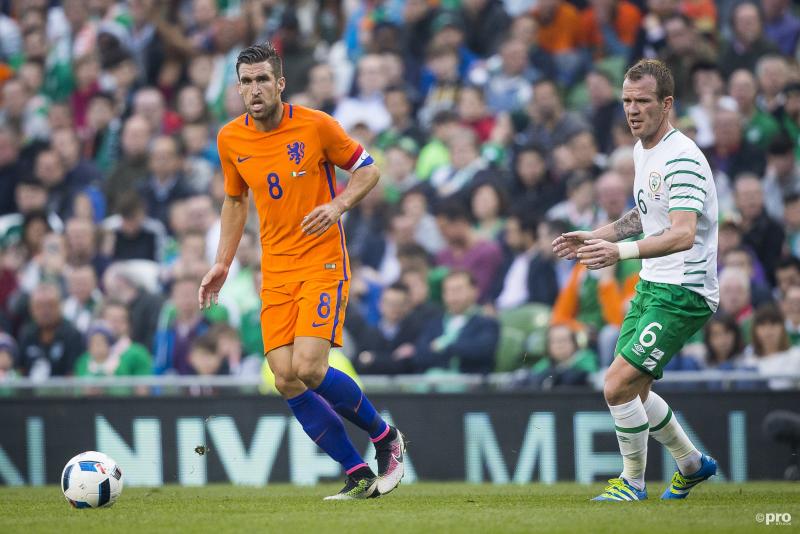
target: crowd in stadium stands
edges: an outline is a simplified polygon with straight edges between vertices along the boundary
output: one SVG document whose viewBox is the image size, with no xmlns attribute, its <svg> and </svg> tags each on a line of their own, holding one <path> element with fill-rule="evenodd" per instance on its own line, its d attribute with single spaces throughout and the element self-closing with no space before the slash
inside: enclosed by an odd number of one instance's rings
<svg viewBox="0 0 800 534">
<path fill-rule="evenodd" d="M 619 95 L 624 69 L 640 57 L 663 59 L 676 80 L 673 124 L 697 141 L 711 164 L 720 201 L 719 261 L 721 294 L 720 310 L 669 365 L 668 370 L 755 368 L 764 371 L 800 371 L 800 24 L 791 0 L 331 0 L 1 0 L 0 5 L 0 337 L 0 380 L 72 375 L 259 375 L 263 361 L 260 325 L 260 244 L 256 220 L 250 221 L 218 306 L 201 312 L 197 300 L 198 282 L 213 261 L 220 232 L 219 211 L 224 192 L 215 139 L 221 125 L 244 112 L 234 66 L 239 49 L 256 41 L 273 40 L 283 57 L 287 102 L 328 111 L 370 152 L 382 172 L 381 182 L 344 220 L 353 275 L 343 351 L 360 374 L 517 372 L 521 383 L 543 388 L 583 384 L 612 360 L 619 328 L 638 279 L 638 260 L 595 271 L 552 257 L 551 241 L 565 230 L 594 228 L 634 207 L 632 146 Z M 773 378 L 771 388 L 792 385 Z"/>
</svg>

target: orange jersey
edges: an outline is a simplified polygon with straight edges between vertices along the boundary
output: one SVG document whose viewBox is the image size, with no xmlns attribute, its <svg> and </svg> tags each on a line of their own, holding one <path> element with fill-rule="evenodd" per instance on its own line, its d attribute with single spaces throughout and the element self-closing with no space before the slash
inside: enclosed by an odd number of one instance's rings
<svg viewBox="0 0 800 534">
<path fill-rule="evenodd" d="M 218 149 L 224 176 L 225 193 L 230 196 L 238 196 L 251 189 L 260 223 L 264 285 L 269 286 L 312 279 L 348 280 L 350 276 L 344 233 L 341 221 L 327 230 L 322 236 L 307 236 L 301 230 L 301 220 L 317 206 L 330 202 L 335 195 L 336 185 L 334 165 L 351 172 L 361 166 L 371 163 L 371 159 L 358 142 L 350 138 L 335 120 L 323 112 L 284 103 L 283 117 L 278 127 L 268 132 L 258 131 L 248 114 L 242 115 L 223 126 L 218 135 Z"/>
</svg>

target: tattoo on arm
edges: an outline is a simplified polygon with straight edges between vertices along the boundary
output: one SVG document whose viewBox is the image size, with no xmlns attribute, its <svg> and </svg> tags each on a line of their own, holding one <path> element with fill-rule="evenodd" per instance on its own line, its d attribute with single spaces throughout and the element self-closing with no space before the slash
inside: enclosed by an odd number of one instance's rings
<svg viewBox="0 0 800 534">
<path fill-rule="evenodd" d="M 642 226 L 638 209 L 633 208 L 619 219 L 613 223 L 613 229 L 616 240 L 618 241 L 640 234 L 642 231 Z"/>
</svg>

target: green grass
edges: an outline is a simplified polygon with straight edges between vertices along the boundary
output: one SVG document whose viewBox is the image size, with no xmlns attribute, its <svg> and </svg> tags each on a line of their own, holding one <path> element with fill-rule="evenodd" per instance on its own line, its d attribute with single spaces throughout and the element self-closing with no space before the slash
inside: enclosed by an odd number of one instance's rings
<svg viewBox="0 0 800 534">
<path fill-rule="evenodd" d="M 792 526 L 782 532 L 791 532 L 800 527 L 800 484 L 764 482 L 743 484 L 706 484 L 696 489 L 688 500 L 665 502 L 657 500 L 663 483 L 650 483 L 651 500 L 639 503 L 594 503 L 587 500 L 603 488 L 599 484 L 591 487 L 574 484 L 505 486 L 430 483 L 402 486 L 392 494 L 375 500 L 348 502 L 321 502 L 322 497 L 337 490 L 338 486 L 297 487 L 278 485 L 256 488 L 221 485 L 192 488 L 169 486 L 159 489 L 127 488 L 112 509 L 74 510 L 67 504 L 57 486 L 30 488 L 0 488 L 0 533 L 69 532 L 111 532 L 118 533 L 183 532 L 246 533 L 255 532 L 319 534 L 377 532 L 427 533 L 466 532 L 485 533 L 544 532 L 617 533 L 752 532 L 768 528 L 754 519 L 757 513 L 792 513 Z"/>
</svg>

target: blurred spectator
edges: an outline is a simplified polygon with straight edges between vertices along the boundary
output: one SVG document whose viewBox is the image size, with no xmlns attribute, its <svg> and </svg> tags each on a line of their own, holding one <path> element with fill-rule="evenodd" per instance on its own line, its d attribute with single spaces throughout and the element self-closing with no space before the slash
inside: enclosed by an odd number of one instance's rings
<svg viewBox="0 0 800 534">
<path fill-rule="evenodd" d="M 529 125 L 521 135 L 520 144 L 536 145 L 547 153 L 556 146 L 565 144 L 571 136 L 588 127 L 577 114 L 564 110 L 562 101 L 555 83 L 551 80 L 542 80 L 535 83 L 533 87 L 533 96 L 527 107 L 527 114 L 530 121 Z"/>
<path fill-rule="evenodd" d="M 753 309 L 751 302 L 750 289 L 750 281 L 747 275 L 744 271 L 734 268 L 730 268 L 721 272 L 719 279 L 720 295 L 719 312 L 729 315 L 735 319 L 746 341 L 749 341 L 750 325 Z"/>
<path fill-rule="evenodd" d="M 633 296 L 638 279 L 639 262 L 625 261 L 603 269 L 589 271 L 580 262 L 574 265 L 569 279 L 554 303 L 550 324 L 568 326 L 575 331 L 585 331 L 593 344 L 597 345 L 601 365 L 606 368 L 615 356 L 614 349 L 627 304 Z"/>
<path fill-rule="evenodd" d="M 133 115 L 139 115 L 146 119 L 150 127 L 150 131 L 154 134 L 168 136 L 176 133 L 181 124 L 180 116 L 174 111 L 167 108 L 164 97 L 160 91 L 154 87 L 145 87 L 140 89 L 135 93 L 133 103 Z"/>
<path fill-rule="evenodd" d="M 631 51 L 630 58 L 630 64 L 641 58 L 655 59 L 659 57 L 667 43 L 666 21 L 672 16 L 679 13 L 680 4 L 679 0 L 647 0 L 646 8 L 638 33 L 635 44 Z"/>
<path fill-rule="evenodd" d="M 141 345 L 131 344 L 130 339 L 119 339 L 115 333 L 110 323 L 98 321 L 90 326 L 86 334 L 87 352 L 83 353 L 76 361 L 74 373 L 77 377 L 124 376 L 146 376 L 152 373 L 152 361 L 150 355 Z M 116 310 L 110 313 L 120 315 L 120 320 L 124 311 Z"/>
<path fill-rule="evenodd" d="M 83 155 L 87 158 L 104 174 L 108 173 L 115 164 L 119 150 L 122 121 L 116 114 L 116 103 L 112 94 L 105 92 L 96 93 L 90 100 L 87 115 L 87 126 L 84 141 Z M 101 176 L 95 185 L 101 185 L 105 176 Z"/>
<path fill-rule="evenodd" d="M 70 268 L 66 274 L 67 284 L 67 299 L 62 303 L 63 316 L 68 321 L 80 332 L 85 334 L 101 304 L 103 296 L 97 285 L 97 276 L 93 268 L 89 264 Z"/>
<path fill-rule="evenodd" d="M 14 338 L 8 334 L 0 332 L 0 382 L 13 380 L 17 375 L 15 368 L 15 363 L 18 359 L 18 347 Z"/>
<path fill-rule="evenodd" d="M 446 144 L 450 155 L 450 163 L 437 169 L 430 177 L 431 186 L 435 188 L 437 195 L 442 198 L 454 195 L 464 190 L 474 178 L 477 172 L 487 167 L 487 163 L 481 156 L 477 137 L 471 129 L 463 129 L 453 133 Z"/>
<path fill-rule="evenodd" d="M 800 146 L 797 145 L 800 138 L 800 82 L 793 81 L 787 84 L 783 91 L 784 101 L 782 106 L 775 111 L 782 128 L 789 137 L 795 143 L 795 158 L 800 160 Z"/>
<path fill-rule="evenodd" d="M 759 106 L 766 111 L 771 113 L 775 113 L 783 103 L 784 99 L 783 91 L 787 84 L 789 72 L 789 68 L 786 58 L 779 55 L 772 54 L 761 57 L 757 62 L 755 71 L 758 81 L 760 91 L 758 98 Z"/>
<path fill-rule="evenodd" d="M 429 208 L 429 200 L 426 191 L 423 187 L 418 187 L 407 192 L 403 197 L 401 201 L 401 211 L 406 215 L 412 219 L 415 230 L 414 240 L 426 250 L 429 254 L 436 254 L 446 245 L 437 225 L 435 216 L 430 213 Z"/>
<path fill-rule="evenodd" d="M 495 125 L 495 118 L 488 111 L 484 94 L 480 88 L 473 86 L 468 86 L 462 88 L 459 92 L 457 102 L 457 111 L 463 124 L 473 130 L 478 137 L 480 143 L 484 143 L 489 140 L 493 129 Z"/>
<path fill-rule="evenodd" d="M 424 128 L 428 127 L 438 113 L 445 111 L 455 111 L 456 101 L 461 85 L 459 69 L 459 59 L 457 50 L 450 46 L 432 44 L 426 54 L 426 68 L 430 75 L 431 81 L 422 93 L 423 99 L 422 106 L 418 113 L 418 117 Z"/>
<path fill-rule="evenodd" d="M 562 196 L 561 187 L 553 182 L 550 178 L 544 151 L 533 145 L 522 146 L 517 152 L 513 164 L 514 175 L 510 190 L 511 201 L 514 209 L 522 208 L 530 209 L 534 212 L 543 212 L 555 205 Z"/>
<path fill-rule="evenodd" d="M 182 172 L 183 154 L 177 140 L 167 136 L 159 136 L 154 139 L 149 150 L 149 161 L 148 166 L 150 173 L 148 180 L 140 185 L 138 189 L 147 209 L 148 215 L 162 223 L 165 227 L 169 227 L 168 222 L 168 208 L 174 202 L 188 197 L 191 193 L 191 186 L 186 180 Z"/>
<path fill-rule="evenodd" d="M 244 376 L 258 376 L 261 372 L 261 367 L 264 361 L 263 350 L 255 353 L 245 353 L 242 343 L 239 332 L 234 328 L 227 324 L 223 323 L 215 323 L 209 332 L 209 334 L 215 342 L 215 352 L 222 356 L 230 374 Z"/>
<path fill-rule="evenodd" d="M 712 316 L 704 327 L 705 361 L 706 367 L 714 369 L 733 369 L 741 366 L 744 348 L 744 342 L 742 334 L 736 320 L 733 316 L 723 313 L 719 313 Z"/>
<path fill-rule="evenodd" d="M 307 84 L 304 92 L 305 96 L 309 98 L 311 107 L 325 112 L 332 116 L 337 104 L 336 82 L 334 70 L 331 65 L 324 63 L 316 63 L 307 70 Z"/>
<path fill-rule="evenodd" d="M 81 182 L 69 181 L 64 164 L 56 151 L 51 149 L 47 149 L 38 153 L 35 160 L 34 172 L 35 176 L 47 189 L 47 209 L 54 212 L 62 219 L 68 218 L 71 213 L 74 199 L 78 192 L 83 189 L 85 182 Z"/>
<path fill-rule="evenodd" d="M 581 33 L 580 14 L 573 4 L 564 0 L 539 0 L 533 10 L 533 14 L 539 26 L 537 37 L 538 46 L 555 56 L 560 69 L 562 61 L 576 58 L 581 39 Z"/>
<path fill-rule="evenodd" d="M 750 287 L 751 303 L 754 309 L 765 303 L 772 301 L 771 293 L 763 278 L 758 276 L 753 267 L 753 258 L 750 251 L 742 245 L 728 250 L 721 258 L 721 270 L 732 268 L 743 271 L 748 277 L 750 281 Z"/>
<path fill-rule="evenodd" d="M 784 211 L 782 216 L 785 225 L 786 237 L 783 254 L 800 257 L 800 193 L 790 193 L 785 196 L 783 200 Z"/>
<path fill-rule="evenodd" d="M 764 204 L 769 216 L 777 220 L 784 220 L 784 208 L 792 203 L 792 198 L 800 195 L 800 173 L 794 155 L 794 146 L 791 140 L 782 135 L 773 140 L 768 147 L 767 156 L 767 166 L 766 173 L 763 178 Z"/>
<path fill-rule="evenodd" d="M 611 77 L 604 71 L 596 69 L 589 72 L 585 79 L 589 96 L 589 106 L 586 110 L 586 119 L 590 124 L 601 153 L 610 154 L 614 147 L 612 136 L 607 135 L 612 129 L 614 123 L 624 118 L 624 113 L 621 101 L 617 96 Z"/>
<path fill-rule="evenodd" d="M 485 63 L 473 69 L 469 77 L 471 82 L 483 88 L 486 95 L 485 100 L 488 107 L 493 113 L 508 112 L 513 112 L 524 109 L 532 95 L 531 82 L 547 76 L 553 76 L 552 67 L 548 64 L 531 64 L 528 47 L 526 43 L 514 37 L 509 37 L 501 46 L 499 54 L 488 59 Z M 484 142 L 488 137 L 488 131 L 481 137 Z"/>
<path fill-rule="evenodd" d="M 30 260 L 19 274 L 20 286 L 26 292 L 30 292 L 42 282 L 51 282 L 62 288 L 64 287 L 64 270 L 66 266 L 66 248 L 63 236 L 50 231 L 47 227 L 36 229 L 33 228 L 46 223 L 42 215 L 27 218 L 23 238 L 29 249 Z"/>
<path fill-rule="evenodd" d="M 455 370 L 465 373 L 488 373 L 494 369 L 494 353 L 499 337 L 499 325 L 493 318 L 482 316 L 477 305 L 478 289 L 472 275 L 466 271 L 454 270 L 447 275 L 443 282 L 443 296 L 446 312 L 426 325 L 417 341 L 413 359 L 414 368 L 418 371 L 423 371 L 433 368 L 442 368 Z"/>
<path fill-rule="evenodd" d="M 394 203 L 400 200 L 400 196 L 419 184 L 420 180 L 415 173 L 418 151 L 418 145 L 409 137 L 400 137 L 395 143 L 388 146 L 385 151 L 386 167 L 382 174 L 382 178 L 385 182 L 387 200 Z"/>
<path fill-rule="evenodd" d="M 453 269 L 462 269 L 470 273 L 478 290 L 477 297 L 478 302 L 485 302 L 490 296 L 491 284 L 502 260 L 501 250 L 496 242 L 482 240 L 477 236 L 472 228 L 468 212 L 461 202 L 457 200 L 451 200 L 443 203 L 437 210 L 437 223 L 447 245 L 436 257 L 436 264 Z"/>
<path fill-rule="evenodd" d="M 694 103 L 686 111 L 687 119 L 690 119 L 696 131 L 694 138 L 700 149 L 706 149 L 714 144 L 715 140 L 714 119 L 719 110 L 736 111 L 736 101 L 725 94 L 725 83 L 721 71 L 715 62 L 698 61 L 692 66 L 689 76 Z"/>
<path fill-rule="evenodd" d="M 350 323 L 345 325 L 353 337 L 359 351 L 354 362 L 355 367 L 359 374 L 396 374 L 409 373 L 413 371 L 411 358 L 414 354 L 414 346 L 423 325 L 409 316 L 412 309 L 409 288 L 400 281 L 387 287 L 382 293 L 380 301 L 380 319 L 376 327 L 369 326 L 356 314 Z"/>
<path fill-rule="evenodd" d="M 20 147 L 17 133 L 7 126 L 0 126 L 0 216 L 17 212 L 18 208 L 15 201 L 15 190 L 19 182 L 29 173 L 20 159 Z"/>
<path fill-rule="evenodd" d="M 472 52 L 481 57 L 487 57 L 496 51 L 502 38 L 510 24 L 510 20 L 499 0 L 464 0 L 461 4 L 462 12 L 465 26 L 466 44 Z"/>
<path fill-rule="evenodd" d="M 448 111 L 442 111 L 433 116 L 431 126 L 430 139 L 426 145 L 421 149 L 418 160 L 416 170 L 417 176 L 422 180 L 427 180 L 435 170 L 449 163 L 450 157 L 448 149 L 446 144 L 456 131 L 457 132 L 459 127 L 458 118 L 455 113 Z"/>
<path fill-rule="evenodd" d="M 762 15 L 757 4 L 746 1 L 734 6 L 732 13 L 732 27 L 733 33 L 732 37 L 723 47 L 720 53 L 720 67 L 726 77 L 736 70 L 742 68 L 753 71 L 759 58 L 765 55 L 776 51 L 775 46 L 764 38 Z"/>
<path fill-rule="evenodd" d="M 766 162 L 763 152 L 744 138 L 742 117 L 738 112 L 727 109 L 718 109 L 714 115 L 713 119 L 714 145 L 705 151 L 712 171 L 725 173 L 729 177 L 734 178 L 743 173 L 752 173 L 758 176 L 762 176 L 766 166 Z"/>
<path fill-rule="evenodd" d="M 205 376 L 226 375 L 230 373 L 224 357 L 216 351 L 216 344 L 213 337 L 209 334 L 205 334 L 192 340 L 188 350 L 188 368 L 186 374 L 190 374 L 200 376 Z M 207 395 L 215 393 L 213 387 L 198 384 L 190 387 L 190 395 Z"/>
<path fill-rule="evenodd" d="M 123 263 L 116 263 L 109 266 L 104 275 L 103 284 L 105 292 L 126 305 L 130 315 L 130 336 L 133 341 L 152 348 L 159 317 L 155 310 L 161 310 L 163 300 L 160 296 L 147 291 L 136 278 L 132 267 Z"/>
<path fill-rule="evenodd" d="M 138 189 L 144 182 L 148 173 L 148 149 L 151 133 L 149 124 L 143 116 L 133 115 L 125 123 L 122 131 L 121 142 L 121 153 L 103 186 L 106 195 L 109 201 L 109 213 L 119 213 L 119 197 L 123 192 Z"/>
<path fill-rule="evenodd" d="M 785 298 L 788 291 L 791 287 L 796 285 L 800 286 L 800 260 L 795 256 L 783 256 L 776 265 L 775 273 L 776 277 L 776 295 L 781 299 Z"/>
<path fill-rule="evenodd" d="M 541 243 L 537 241 L 539 220 L 532 212 L 520 211 L 511 215 L 506 222 L 504 234 L 505 247 L 503 261 L 494 280 L 492 295 L 495 307 L 499 310 L 511 309 L 530 302 L 542 303 L 552 307 L 559 292 L 559 288 L 553 259 L 542 253 L 543 249 L 551 246 L 549 242 Z"/>
<path fill-rule="evenodd" d="M 761 5 L 764 12 L 764 34 L 766 38 L 774 44 L 783 55 L 790 56 L 795 53 L 800 35 L 800 20 L 793 12 L 789 0 L 762 0 Z"/>
<path fill-rule="evenodd" d="M 498 240 L 506 223 L 505 217 L 507 213 L 508 199 L 504 189 L 493 181 L 487 180 L 476 184 L 472 189 L 470 195 L 471 216 L 475 221 L 474 227 L 476 235 L 480 238 L 488 240 Z"/>
<path fill-rule="evenodd" d="M 23 373 L 35 380 L 43 380 L 51 376 L 64 376 L 72 373 L 76 359 L 84 351 L 84 342 L 80 333 L 62 316 L 60 304 L 61 292 L 57 285 L 44 283 L 37 286 L 30 295 L 30 303 L 31 321 L 24 326 L 21 332 L 19 358 L 16 365 Z"/>
<path fill-rule="evenodd" d="M 739 69 L 730 76 L 728 86 L 729 95 L 734 98 L 738 106 L 738 110 L 744 122 L 744 136 L 746 141 L 756 146 L 763 151 L 768 148 L 773 140 L 780 132 L 780 128 L 777 122 L 770 114 L 760 110 L 757 106 L 756 100 L 757 94 L 757 83 L 753 74 L 749 70 Z"/>
<path fill-rule="evenodd" d="M 589 376 L 593 373 L 598 371 L 597 356 L 589 350 L 581 350 L 578 345 L 575 332 L 565 325 L 551 325 L 548 330 L 546 343 L 547 349 L 546 356 L 534 365 L 531 369 L 533 383 L 538 387 L 546 390 L 562 386 L 585 386 L 589 384 Z"/>
<path fill-rule="evenodd" d="M 118 203 L 119 214 L 111 217 L 104 222 L 103 226 L 110 236 L 106 247 L 114 261 L 134 259 L 143 259 L 157 262 L 161 257 L 163 242 L 165 231 L 160 221 L 147 217 L 144 204 L 140 196 L 132 190 L 120 196 Z"/>
<path fill-rule="evenodd" d="M 601 212 L 598 218 L 601 221 L 612 222 L 621 218 L 628 209 L 631 201 L 631 189 L 628 189 L 622 177 L 613 171 L 609 171 L 600 176 L 595 185 L 595 192 L 597 199 L 598 206 Z"/>
<path fill-rule="evenodd" d="M 201 312 L 197 303 L 197 290 L 200 282 L 194 278 L 182 278 L 175 280 L 172 286 L 170 303 L 174 305 L 175 313 L 173 318 L 166 318 L 156 333 L 154 347 L 154 366 L 156 374 L 163 374 L 169 372 L 180 374 L 191 374 L 193 367 L 189 357 L 192 345 L 197 339 L 208 331 L 211 323 Z M 167 313 L 169 308 L 165 307 L 162 311 L 162 315 L 172 315 Z M 211 353 L 215 350 L 212 343 Z M 205 374 L 216 374 L 216 367 L 214 372 Z M 209 363 L 204 359 L 204 363 Z"/>
<path fill-rule="evenodd" d="M 386 108 L 391 118 L 391 123 L 389 127 L 381 132 L 376 140 L 376 145 L 380 148 L 386 150 L 390 147 L 404 143 L 407 138 L 416 145 L 424 142 L 425 136 L 413 116 L 413 106 L 408 93 L 402 86 L 391 86 L 384 92 Z"/>
<path fill-rule="evenodd" d="M 590 0 L 588 6 L 581 14 L 581 23 L 580 28 L 582 45 L 586 47 L 595 59 L 600 59 L 610 56 L 617 56 L 627 58 L 636 39 L 641 21 L 642 15 L 637 6 L 625 0 Z"/>
<path fill-rule="evenodd" d="M 382 73 L 382 63 L 381 56 L 374 54 L 366 54 L 359 60 L 356 82 L 356 93 L 352 96 L 341 100 L 336 107 L 334 117 L 340 122 L 344 129 L 349 131 L 354 125 L 360 122 L 366 124 L 373 133 L 381 132 L 391 125 L 391 118 L 384 104 L 382 92 L 385 88 L 385 83 Z"/>
<path fill-rule="evenodd" d="M 764 208 L 763 187 L 757 175 L 747 175 L 738 176 L 735 185 L 736 206 L 741 217 L 741 226 L 744 232 L 743 237 L 744 243 L 754 251 L 765 270 L 769 283 L 774 286 L 775 282 L 775 268 L 781 255 L 781 251 L 784 240 L 784 232 L 782 226 L 768 215 Z"/>
<path fill-rule="evenodd" d="M 594 201 L 594 184 L 589 174 L 581 172 L 576 172 L 566 182 L 567 198 L 549 209 L 546 214 L 547 219 L 567 221 L 572 229 L 590 229 L 594 227 L 597 220 L 597 207 Z"/>
<path fill-rule="evenodd" d="M 285 10 L 280 23 L 280 27 L 275 37 L 280 49 L 283 66 L 283 75 L 286 80 L 286 86 L 285 97 L 291 102 L 291 96 L 302 91 L 309 71 L 314 64 L 313 47 L 307 44 L 308 40 L 301 35 L 298 16 L 292 8 Z"/>
<path fill-rule="evenodd" d="M 796 346 L 791 348 L 783 314 L 777 306 L 771 304 L 763 306 L 757 310 L 753 317 L 752 326 L 752 343 L 747 349 L 747 354 L 758 369 L 759 374 L 768 374 L 775 375 L 800 373 L 800 350 Z M 796 388 L 796 380 L 773 378 L 768 381 L 768 388 L 778 390 Z"/>
<path fill-rule="evenodd" d="M 787 289 L 781 302 L 781 309 L 786 319 L 786 329 L 792 346 L 796 346 L 800 345 L 800 285 L 793 285 Z"/>
</svg>

